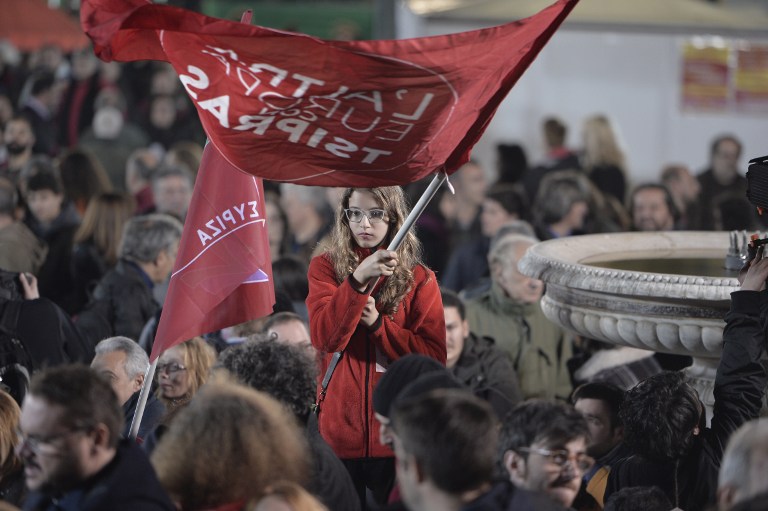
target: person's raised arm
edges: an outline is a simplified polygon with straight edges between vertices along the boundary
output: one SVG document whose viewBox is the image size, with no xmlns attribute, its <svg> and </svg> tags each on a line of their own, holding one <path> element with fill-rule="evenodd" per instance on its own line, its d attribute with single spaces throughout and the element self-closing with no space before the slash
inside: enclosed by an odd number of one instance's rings
<svg viewBox="0 0 768 511">
<path fill-rule="evenodd" d="M 765 369 L 761 362 L 761 357 L 765 348 L 765 333 L 761 325 L 760 310 L 766 294 L 766 280 L 768 276 L 768 258 L 764 257 L 764 249 L 760 247 L 755 257 L 750 263 L 743 277 L 740 290 L 731 293 L 731 307 L 725 319 L 726 325 L 723 334 L 723 348 L 720 362 L 717 369 L 714 392 L 715 402 L 710 432 L 711 438 L 710 444 L 719 460 L 729 436 L 745 422 L 758 416 L 762 405 L 762 400 L 768 380 Z"/>
</svg>

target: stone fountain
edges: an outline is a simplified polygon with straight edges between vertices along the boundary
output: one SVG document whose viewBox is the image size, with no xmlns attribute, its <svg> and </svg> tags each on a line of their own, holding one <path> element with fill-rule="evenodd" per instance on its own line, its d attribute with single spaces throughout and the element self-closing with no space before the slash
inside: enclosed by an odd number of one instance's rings
<svg viewBox="0 0 768 511">
<path fill-rule="evenodd" d="M 693 356 L 694 363 L 687 370 L 704 403 L 711 410 L 714 399 L 712 394 L 715 372 L 721 351 L 724 317 L 729 309 L 730 293 L 738 288 L 737 271 L 724 269 L 724 263 L 731 239 L 728 232 L 659 232 L 655 233 L 618 233 L 578 236 L 542 242 L 530 248 L 519 264 L 520 272 L 546 282 L 546 292 L 542 300 L 542 308 L 547 317 L 568 330 L 587 337 L 615 344 L 656 351 Z"/>
</svg>

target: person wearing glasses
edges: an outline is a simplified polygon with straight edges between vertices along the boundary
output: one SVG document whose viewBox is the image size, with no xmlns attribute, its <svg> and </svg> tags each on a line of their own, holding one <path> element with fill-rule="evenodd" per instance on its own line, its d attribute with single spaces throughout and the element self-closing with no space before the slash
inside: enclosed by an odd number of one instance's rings
<svg viewBox="0 0 768 511">
<path fill-rule="evenodd" d="M 397 480 L 402 498 L 408 509 L 423 511 L 440 511 L 453 510 L 470 511 L 493 510 L 536 511 L 565 511 L 560 506 L 544 496 L 512 484 L 509 480 L 494 481 L 494 460 L 499 438 L 499 422 L 490 405 L 465 389 L 439 389 L 407 398 L 399 397 L 395 400 L 391 417 L 392 432 L 391 437 L 397 463 Z M 428 377 L 439 373 L 429 373 Z"/>
<path fill-rule="evenodd" d="M 116 394 L 123 410 L 124 420 L 123 436 L 128 437 L 144 381 L 145 374 L 150 365 L 147 353 L 134 341 L 126 337 L 116 336 L 100 341 L 95 350 L 96 355 L 89 366 L 107 378 Z M 161 402 L 155 396 L 150 394 L 146 402 L 144 411 L 137 435 L 137 441 L 141 442 L 157 425 L 165 414 L 165 409 Z"/>
<path fill-rule="evenodd" d="M 421 262 L 421 245 L 413 232 L 409 230 L 398 250 L 390 251 L 385 249 L 404 222 L 408 212 L 403 192 L 398 186 L 368 189 L 346 189 L 342 195 L 326 252 L 312 259 L 308 270 L 309 294 L 306 302 L 309 311 L 311 342 L 321 354 L 321 374 L 330 379 L 326 389 L 318 387 L 319 431 L 349 469 L 363 506 L 366 510 L 366 488 L 370 489 L 376 502 L 384 503 L 394 482 L 394 465 L 392 449 L 379 443 L 378 428 L 372 405 L 373 391 L 389 364 L 409 353 L 421 353 L 445 364 L 446 358 L 444 316 L 435 274 Z M 339 362 L 329 372 L 329 367 L 335 359 Z M 343 352 L 340 358 L 333 356 L 337 352 Z"/>
<path fill-rule="evenodd" d="M 567 508 L 571 506 L 580 490 L 583 476 L 593 467 L 595 461 L 586 453 L 589 434 L 587 422 L 580 413 L 571 406 L 550 401 L 531 399 L 516 406 L 506 417 L 502 427 L 498 452 L 499 469 L 516 486 L 547 495 L 553 500 Z"/>
<path fill-rule="evenodd" d="M 153 452 L 160 439 L 167 431 L 171 423 L 179 412 L 189 403 L 192 398 L 207 380 L 211 369 L 216 361 L 216 351 L 201 337 L 196 337 L 170 348 L 162 353 L 159 358 L 155 376 L 157 384 L 156 396 L 165 407 L 166 412 L 158 424 L 146 438 L 142 448 L 149 454 Z"/>
<path fill-rule="evenodd" d="M 19 433 L 19 442 L 16 449 L 23 461 L 26 484 L 30 493 L 24 504 L 24 510 L 143 511 L 172 511 L 176 508 L 161 485 L 148 459 L 135 442 L 120 438 L 123 422 L 122 412 L 116 394 L 106 379 L 86 366 L 61 366 L 38 372 L 32 379 L 29 392 L 23 402 Z"/>
<path fill-rule="evenodd" d="M 210 370 L 216 361 L 216 351 L 201 337 L 194 337 L 163 352 L 159 359 L 156 371 L 158 386 L 157 395 L 160 400 L 171 413 L 176 409 L 187 404 L 202 385 L 207 381 Z"/>
</svg>

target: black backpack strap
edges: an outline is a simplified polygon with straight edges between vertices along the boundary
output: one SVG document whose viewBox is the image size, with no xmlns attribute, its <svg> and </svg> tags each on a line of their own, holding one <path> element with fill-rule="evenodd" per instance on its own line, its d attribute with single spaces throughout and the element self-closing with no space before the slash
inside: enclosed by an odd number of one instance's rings
<svg viewBox="0 0 768 511">
<path fill-rule="evenodd" d="M 315 414 L 319 414 L 321 405 L 325 398 L 331 378 L 339 362 L 343 355 L 344 350 L 339 351 L 334 353 L 321 383 L 321 391 L 316 402 L 312 406 L 312 410 Z M 371 295 L 376 299 L 378 299 L 382 290 L 381 288 Z M 379 281 L 377 278 L 373 283 L 369 284 L 369 289 L 373 289 Z"/>
<path fill-rule="evenodd" d="M 314 413 L 319 414 L 321 405 L 325 398 L 331 378 L 345 350 L 342 350 L 334 353 L 325 374 L 321 383 L 321 391 L 316 402 L 313 406 Z"/>
<path fill-rule="evenodd" d="M 8 300 L 3 305 L 2 312 L 0 312 L 0 331 L 8 336 L 13 338 L 17 337 L 18 320 L 20 316 L 22 301 Z"/>
</svg>

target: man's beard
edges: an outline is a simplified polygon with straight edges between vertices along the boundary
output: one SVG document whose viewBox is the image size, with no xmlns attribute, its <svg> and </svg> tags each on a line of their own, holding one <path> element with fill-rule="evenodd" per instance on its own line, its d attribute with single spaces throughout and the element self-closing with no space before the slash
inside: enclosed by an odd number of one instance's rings
<svg viewBox="0 0 768 511">
<path fill-rule="evenodd" d="M 6 145 L 6 150 L 12 155 L 16 156 L 21 154 L 28 150 L 30 146 L 12 142 Z"/>
</svg>

